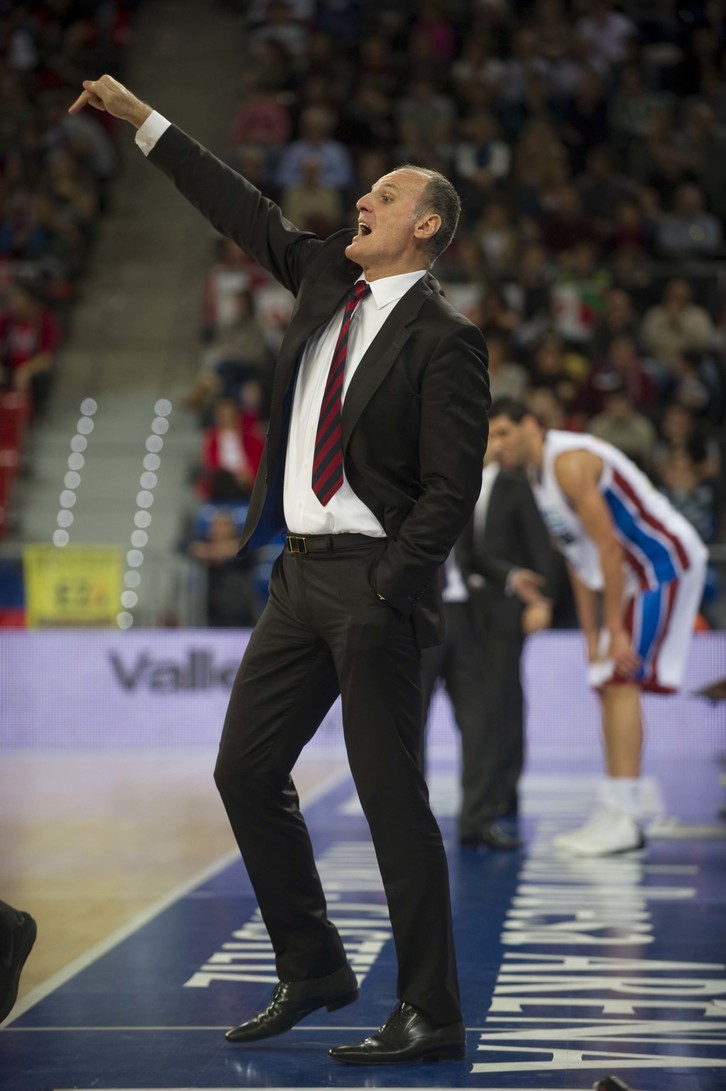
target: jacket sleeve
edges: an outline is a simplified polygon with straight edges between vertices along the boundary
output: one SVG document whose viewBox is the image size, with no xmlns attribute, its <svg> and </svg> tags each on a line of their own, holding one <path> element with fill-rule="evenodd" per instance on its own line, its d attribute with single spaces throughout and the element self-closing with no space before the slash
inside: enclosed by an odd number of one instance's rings
<svg viewBox="0 0 726 1091">
<path fill-rule="evenodd" d="M 487 555 L 478 551 L 472 558 L 470 572 L 482 576 L 487 581 L 503 592 L 505 589 L 508 576 L 517 566 L 509 561 Z"/>
<path fill-rule="evenodd" d="M 373 586 L 389 603 L 407 615 L 428 586 L 468 522 L 481 489 L 482 468 L 488 434 L 487 412 L 490 402 L 486 348 L 481 333 L 476 327 L 464 322 L 454 325 L 433 351 L 426 367 L 421 390 L 420 458 L 421 492 L 394 540 L 390 542 L 376 569 Z"/>
<path fill-rule="evenodd" d="M 299 229 L 286 220 L 278 206 L 243 177 L 175 126 L 171 125 L 162 135 L 148 156 L 149 161 L 169 177 L 182 195 L 222 234 L 232 239 L 243 249 L 249 253 L 281 284 L 295 295 L 307 267 L 323 244 L 314 234 Z"/>
<path fill-rule="evenodd" d="M 476 544 L 472 534 L 472 544 L 466 556 L 468 574 L 479 575 L 500 591 L 505 592 L 508 576 L 518 568 L 528 567 L 545 577 L 547 585 L 544 590 L 545 594 L 552 594 L 554 569 L 553 564 L 554 557 L 547 530 L 535 502 L 530 485 L 526 480 L 511 476 L 507 483 L 514 517 L 512 529 L 517 538 L 513 546 L 514 562 L 510 557 L 496 556 Z"/>
</svg>

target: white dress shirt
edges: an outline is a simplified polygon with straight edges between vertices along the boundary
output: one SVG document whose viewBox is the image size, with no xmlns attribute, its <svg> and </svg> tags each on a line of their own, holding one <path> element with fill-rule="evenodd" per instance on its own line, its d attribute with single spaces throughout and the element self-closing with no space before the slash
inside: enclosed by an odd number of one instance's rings
<svg viewBox="0 0 726 1091">
<path fill-rule="evenodd" d="M 446 603 L 459 603 L 468 601 L 469 595 L 462 572 L 455 555 L 455 549 L 452 550 L 444 563 L 445 582 L 442 592 L 442 600 Z"/>
<path fill-rule="evenodd" d="M 146 157 L 150 152 L 171 123 L 164 117 L 156 111 L 153 111 L 136 132 L 135 137 L 135 142 Z"/>
<path fill-rule="evenodd" d="M 484 534 L 491 495 L 493 488 L 501 468 L 499 462 L 494 459 L 486 464 L 483 470 L 480 494 L 475 506 L 473 518 L 475 535 L 481 539 Z"/>
<path fill-rule="evenodd" d="M 491 460 L 484 467 L 482 477 L 482 484 L 479 497 L 476 503 L 473 516 L 474 535 L 477 540 L 483 539 L 486 525 L 489 504 L 493 488 L 501 468 L 499 463 L 495 460 Z M 472 573 L 469 577 L 469 585 L 473 588 L 482 588 L 486 582 L 485 577 L 479 573 Z"/>
<path fill-rule="evenodd" d="M 284 483 L 284 515 L 289 532 L 295 534 L 321 534 L 355 532 L 383 538 L 386 532 L 368 507 L 355 494 L 345 478 L 341 487 L 324 508 L 314 494 L 311 483 L 316 432 L 327 376 L 343 318 L 344 303 L 327 325 L 309 338 L 304 350 L 297 378 L 290 425 Z M 380 279 L 370 282 L 370 291 L 354 310 L 349 336 L 342 398 L 344 402 L 352 378 L 368 348 L 402 296 L 424 275 L 425 269 Z"/>
</svg>

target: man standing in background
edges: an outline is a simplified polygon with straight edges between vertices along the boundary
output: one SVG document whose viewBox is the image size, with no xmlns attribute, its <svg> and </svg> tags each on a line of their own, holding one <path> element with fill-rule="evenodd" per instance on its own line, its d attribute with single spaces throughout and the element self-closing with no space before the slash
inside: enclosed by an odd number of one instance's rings
<svg viewBox="0 0 726 1091">
<path fill-rule="evenodd" d="M 517 849 L 522 843 L 499 826 L 497 819 L 517 815 L 518 808 L 517 786 L 524 763 L 524 702 L 519 669 L 525 636 L 550 626 L 552 610 L 549 593 L 552 548 L 527 481 L 521 474 L 501 472 L 498 464 L 490 460 L 484 469 L 481 490 L 474 517 L 440 571 L 446 624 L 443 644 L 425 650 L 423 660 L 424 710 L 428 711 L 434 687 L 440 679 L 451 702 L 461 738 L 461 801 L 458 820 L 458 840 L 463 848 Z"/>
<path fill-rule="evenodd" d="M 552 430 L 546 432 L 522 402 L 502 397 L 491 406 L 491 451 L 504 467 L 527 469 L 542 517 L 567 561 L 579 622 L 587 643 L 588 679 L 600 697 L 607 774 L 601 792 L 600 806 L 583 828 L 560 836 L 555 843 L 575 855 L 602 856 L 643 848 L 644 844 L 640 774 L 643 738 L 640 692 L 672 693 L 678 689 L 684 673 L 690 639 L 703 590 L 707 551 L 694 529 L 680 516 L 634 464 L 612 445 L 590 436 Z"/>
<path fill-rule="evenodd" d="M 475 509 L 469 552 L 463 557 L 477 618 L 486 686 L 483 765 L 489 769 L 484 801 L 492 819 L 517 816 L 519 807 L 518 786 L 525 760 L 525 704 L 521 676 L 521 663 L 525 638 L 552 625 L 555 557 L 546 527 L 535 503 L 529 483 L 521 473 L 503 469 L 494 457 L 488 457 L 484 470 L 481 493 Z"/>
</svg>

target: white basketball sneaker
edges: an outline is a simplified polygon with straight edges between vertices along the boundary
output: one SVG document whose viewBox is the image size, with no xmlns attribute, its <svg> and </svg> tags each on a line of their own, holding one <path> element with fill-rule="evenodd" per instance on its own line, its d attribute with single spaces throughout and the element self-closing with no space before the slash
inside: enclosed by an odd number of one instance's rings
<svg viewBox="0 0 726 1091">
<path fill-rule="evenodd" d="M 645 840 L 642 829 L 635 818 L 623 812 L 610 810 L 604 808 L 596 811 L 584 826 L 577 830 L 557 836 L 554 840 L 555 847 L 576 855 L 593 857 L 611 855 L 639 850 L 645 846 Z"/>
</svg>

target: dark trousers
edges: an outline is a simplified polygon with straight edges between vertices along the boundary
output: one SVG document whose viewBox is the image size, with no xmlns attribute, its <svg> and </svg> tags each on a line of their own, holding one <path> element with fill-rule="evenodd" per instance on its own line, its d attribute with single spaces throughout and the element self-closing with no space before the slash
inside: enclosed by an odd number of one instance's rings
<svg viewBox="0 0 726 1091">
<path fill-rule="evenodd" d="M 485 823 L 516 806 L 517 785 L 524 763 L 523 706 L 520 665 L 523 642 L 521 636 L 501 633 L 485 622 L 481 633 L 475 623 L 473 608 L 469 603 L 445 603 L 445 640 L 440 646 L 424 650 L 422 667 L 424 723 L 436 684 L 441 680 L 452 704 L 455 720 L 461 736 L 461 804 L 458 824 L 460 837 L 472 835 Z"/>
<path fill-rule="evenodd" d="M 427 718 L 431 699 L 437 682 L 441 680 L 452 703 L 455 720 L 461 736 L 461 802 L 459 818 L 459 834 L 465 836 L 473 834 L 490 816 L 490 798 L 493 792 L 491 750 L 485 711 L 487 690 L 485 682 L 483 651 L 474 627 L 471 604 L 465 602 L 445 604 L 445 636 L 442 645 L 424 650 L 422 661 L 424 723 Z"/>
<path fill-rule="evenodd" d="M 437 1026 L 461 1019 L 452 929 L 447 864 L 440 832 L 430 809 L 425 781 L 420 771 L 421 725 L 420 657 L 411 622 L 376 597 L 368 576 L 386 545 L 374 540 L 363 545 L 298 556 L 284 551 L 273 569 L 269 601 L 252 635 L 234 685 L 222 736 L 215 777 L 276 953 L 278 976 L 286 982 L 329 975 L 346 961 L 342 941 L 329 919 L 308 833 L 290 773 L 299 754 L 340 692 L 342 699 L 344 737 L 352 776 L 369 826 L 387 898 L 398 962 L 397 996 L 420 1009 Z"/>
<path fill-rule="evenodd" d="M 525 638 L 518 632 L 503 632 L 490 617 L 483 622 L 481 640 L 485 666 L 487 736 L 488 754 L 486 760 L 491 766 L 491 808 L 494 814 L 511 812 L 517 808 L 517 785 L 522 773 L 525 759 L 524 714 L 524 701 L 521 677 L 521 660 Z"/>
</svg>

